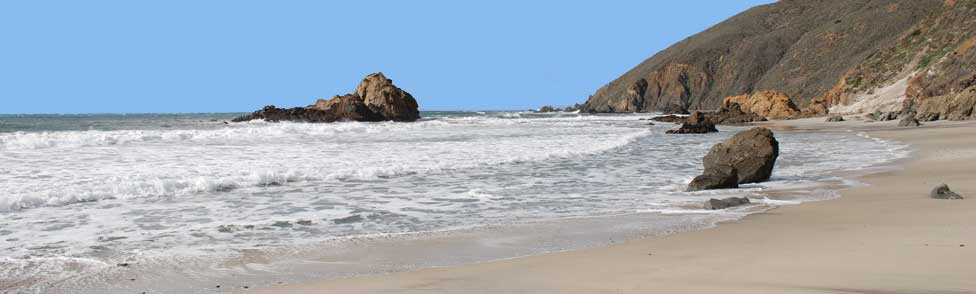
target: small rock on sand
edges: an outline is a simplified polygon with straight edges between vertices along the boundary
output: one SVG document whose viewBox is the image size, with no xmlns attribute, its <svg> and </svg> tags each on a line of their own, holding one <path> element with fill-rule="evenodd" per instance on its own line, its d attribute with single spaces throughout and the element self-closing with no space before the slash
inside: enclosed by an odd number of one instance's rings
<svg viewBox="0 0 976 294">
<path fill-rule="evenodd" d="M 906 127 L 917 127 L 921 125 L 919 121 L 913 117 L 909 116 L 903 119 L 899 122 L 899 126 Z"/>
<path fill-rule="evenodd" d="M 962 196 L 950 190 L 947 185 L 943 183 L 935 187 L 930 193 L 930 197 L 934 199 L 964 199 Z"/>
</svg>

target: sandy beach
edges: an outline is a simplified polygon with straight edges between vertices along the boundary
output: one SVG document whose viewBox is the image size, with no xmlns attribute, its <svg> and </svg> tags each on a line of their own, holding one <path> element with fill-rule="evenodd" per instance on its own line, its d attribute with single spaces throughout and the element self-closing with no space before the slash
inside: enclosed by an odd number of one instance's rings
<svg viewBox="0 0 976 294">
<path fill-rule="evenodd" d="M 626 242 L 607 247 L 549 254 L 454 267 L 436 268 L 392 274 L 298 284 L 246 291 L 250 293 L 663 293 L 976 293 L 976 233 L 976 146 L 976 122 L 932 122 L 918 128 L 898 128 L 895 122 L 866 123 L 859 121 L 827 124 L 817 119 L 769 122 L 769 126 L 782 130 L 850 129 L 867 133 L 871 136 L 909 144 L 913 150 L 911 158 L 900 161 L 895 169 L 859 178 L 866 185 L 842 191 L 839 199 L 781 207 L 710 229 Z M 967 200 L 935 200 L 928 197 L 929 190 L 940 183 L 946 183 Z"/>
</svg>

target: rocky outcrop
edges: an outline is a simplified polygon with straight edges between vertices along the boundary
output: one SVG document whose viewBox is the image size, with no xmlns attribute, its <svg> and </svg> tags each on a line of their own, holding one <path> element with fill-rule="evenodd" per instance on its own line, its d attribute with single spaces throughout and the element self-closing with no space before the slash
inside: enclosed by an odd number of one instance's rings
<svg viewBox="0 0 976 294">
<path fill-rule="evenodd" d="M 715 126 L 703 113 L 697 111 L 689 115 L 686 120 L 679 129 L 666 131 L 667 134 L 698 134 L 714 132 L 718 131 Z"/>
<path fill-rule="evenodd" d="M 870 90 L 862 87 L 883 85 L 901 73 L 912 61 L 911 57 L 861 66 L 869 60 L 876 60 L 888 48 L 899 47 L 902 39 L 924 45 L 931 26 L 922 27 L 917 41 L 906 39 L 927 18 L 937 18 L 949 10 L 956 10 L 960 19 L 973 19 L 971 0 L 960 0 L 951 7 L 942 0 L 917 0 L 811 1 L 785 0 L 752 8 L 663 50 L 599 89 L 587 101 L 585 110 L 593 112 L 672 112 L 719 109 L 725 97 L 767 89 L 781 91 L 809 114 L 825 114 L 826 107 L 838 100 L 826 96 L 834 88 L 832 97 Z M 909 48 L 907 52 L 934 56 L 944 56 L 943 51 L 931 50 L 929 54 L 921 53 L 924 49 Z M 893 49 L 891 56 L 915 56 L 899 49 Z M 953 78 L 948 88 L 961 86 L 966 81 Z M 970 28 L 959 25 L 962 37 L 974 31 Z M 820 101 L 824 107 L 812 106 L 812 101 Z M 956 70 L 964 67 L 952 66 Z"/>
<path fill-rule="evenodd" d="M 840 115 L 829 116 L 825 121 L 828 122 L 841 122 L 845 121 L 844 117 Z"/>
<path fill-rule="evenodd" d="M 349 121 L 364 121 L 368 122 L 385 121 L 394 121 L 409 122 L 418 120 L 420 116 L 417 102 L 411 94 L 395 86 L 392 80 L 388 79 L 381 73 L 373 73 L 363 79 L 354 93 L 334 97 L 328 100 L 320 99 L 314 104 L 307 107 L 300 107 L 284 109 L 270 105 L 251 114 L 236 118 L 232 121 L 239 122 L 260 119 L 274 122 L 281 121 L 324 122 Z"/>
<path fill-rule="evenodd" d="M 729 197 L 731 198 L 720 199 L 716 199 L 712 198 L 705 202 L 704 209 L 709 210 L 718 210 L 738 206 L 749 204 L 751 203 L 749 199 L 744 197 Z"/>
<path fill-rule="evenodd" d="M 935 187 L 930 193 L 930 198 L 937 199 L 953 199 L 951 200 L 963 199 L 962 196 L 954 192 L 949 189 L 948 185 L 943 183 Z"/>
<path fill-rule="evenodd" d="M 873 113 L 869 114 L 869 118 L 873 120 L 880 121 L 886 121 L 895 120 L 900 116 L 900 112 L 888 112 L 876 111 Z"/>
<path fill-rule="evenodd" d="M 904 127 L 917 127 L 921 125 L 919 121 L 913 117 L 909 116 L 904 117 L 899 123 L 899 126 Z"/>
<path fill-rule="evenodd" d="M 751 113 L 771 119 L 786 119 L 798 115 L 800 112 L 796 105 L 791 101 L 789 96 L 781 92 L 768 90 L 766 91 L 759 91 L 749 95 L 742 95 L 726 97 L 722 103 L 722 109 L 727 109 L 733 105 L 738 105 L 744 113 Z"/>
<path fill-rule="evenodd" d="M 582 106 L 582 104 L 575 104 L 575 105 L 562 108 L 549 105 L 546 105 L 536 110 L 535 111 L 535 112 L 540 113 L 563 112 L 575 112 L 580 110 Z"/>
<path fill-rule="evenodd" d="M 913 111 L 916 113 L 915 118 L 923 121 L 946 120 L 966 120 L 973 119 L 974 114 L 976 114 L 976 86 L 972 86 L 959 93 L 925 98 L 921 98 L 914 102 Z"/>
<path fill-rule="evenodd" d="M 712 147 L 703 159 L 704 174 L 720 174 L 722 168 L 731 167 L 736 170 L 738 178 L 738 184 L 763 182 L 769 179 L 779 153 L 779 147 L 778 142 L 775 138 L 773 132 L 765 128 L 759 127 L 741 132 L 726 140 Z"/>
<path fill-rule="evenodd" d="M 749 113 L 742 111 L 739 104 L 732 104 L 723 108 L 716 112 L 705 113 L 708 120 L 716 124 L 723 125 L 741 125 L 753 122 L 767 121 L 766 117 L 753 113 Z"/>
<path fill-rule="evenodd" d="M 730 166 L 720 166 L 706 170 L 705 173 L 694 178 L 689 184 L 686 191 L 695 191 L 717 189 L 723 189 L 738 188 L 738 175 L 736 169 Z"/>
</svg>

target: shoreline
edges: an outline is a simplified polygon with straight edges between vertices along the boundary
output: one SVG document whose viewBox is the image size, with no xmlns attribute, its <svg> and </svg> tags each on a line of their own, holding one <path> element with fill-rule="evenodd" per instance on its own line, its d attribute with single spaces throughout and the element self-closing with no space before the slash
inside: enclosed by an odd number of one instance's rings
<svg viewBox="0 0 976 294">
<path fill-rule="evenodd" d="M 790 243 L 777 236 L 796 230 L 813 230 L 818 235 L 834 232 L 846 236 L 865 229 L 848 228 L 849 224 L 823 232 L 823 224 L 810 217 L 833 217 L 830 208 L 846 206 L 847 202 L 882 201 L 873 189 L 892 189 L 878 187 L 877 182 L 885 182 L 893 178 L 905 179 L 909 168 L 931 162 L 932 146 L 920 146 L 918 139 L 928 133 L 953 133 L 933 139 L 955 138 L 954 133 L 976 134 L 970 122 L 940 122 L 927 124 L 921 128 L 909 129 L 895 127 L 892 122 L 865 123 L 858 121 L 843 123 L 822 123 L 823 118 L 789 121 L 774 121 L 757 125 L 794 131 L 838 130 L 849 129 L 868 133 L 875 137 L 909 144 L 913 151 L 910 157 L 890 163 L 901 168 L 854 178 L 866 185 L 842 189 L 840 198 L 823 201 L 804 202 L 800 205 L 780 206 L 733 221 L 722 222 L 716 227 L 627 241 L 606 246 L 520 257 L 456 266 L 428 268 L 410 271 L 294 284 L 253 290 L 247 293 L 323 293 L 336 291 L 358 293 L 390 292 L 395 293 L 509 293 L 513 292 L 546 293 L 640 292 L 650 290 L 711 293 L 717 291 L 728 293 L 754 293 L 760 291 L 808 293 L 856 292 L 861 290 L 908 291 L 974 291 L 976 283 L 962 279 L 966 272 L 976 272 L 976 266 L 942 262 L 942 266 L 959 267 L 958 271 L 933 270 L 931 274 L 942 279 L 909 279 L 916 283 L 867 283 L 871 288 L 835 281 L 810 282 L 811 278 L 822 276 L 825 271 L 814 271 L 805 281 L 809 286 L 782 287 L 775 284 L 789 285 L 789 271 L 773 270 L 784 262 L 803 257 L 783 252 L 784 248 L 772 248 L 746 240 L 741 234 L 762 234 L 758 238 Z M 813 266 L 837 269 L 853 266 L 864 268 L 876 264 L 878 269 L 888 269 L 883 278 L 898 274 L 897 265 L 877 258 L 869 262 L 846 264 L 838 260 L 814 262 L 793 270 L 809 271 Z M 795 250 L 797 255 L 859 252 L 864 248 L 837 246 L 817 249 L 816 243 L 838 238 L 814 238 L 808 236 L 792 242 L 807 241 L 799 246 L 807 250 Z M 916 188 L 912 202 L 931 202 L 926 204 L 963 204 L 958 206 L 973 208 L 972 200 L 948 202 L 926 198 L 928 189 L 939 183 L 927 183 Z M 949 232 L 938 236 L 943 238 L 958 237 L 961 250 L 947 250 L 950 255 L 957 253 L 975 257 L 973 250 L 965 250 L 965 242 L 976 244 L 972 234 Z M 947 183 L 956 191 L 966 196 L 976 192 L 974 185 L 956 180 Z M 729 276 L 743 276 L 747 278 L 760 278 L 765 274 L 769 283 L 737 283 L 726 281 Z M 715 263 L 731 271 L 727 273 L 715 272 L 713 266 L 703 265 L 694 266 L 685 261 Z M 847 217 L 874 215 L 877 211 L 859 211 Z M 742 261 L 747 272 L 729 264 L 730 260 Z M 855 276 L 873 272 L 863 269 L 847 274 Z M 903 274 L 929 276 L 914 270 L 905 270 Z M 940 283 L 943 288 L 910 287 Z M 953 145 L 965 154 L 965 142 Z M 913 260 L 913 264 L 931 267 L 926 263 Z M 904 198 L 904 192 L 887 191 Z M 943 248 L 923 243 L 923 248 Z M 741 255 L 719 252 L 750 252 Z M 772 249 L 766 254 L 752 252 Z M 895 215 L 907 214 L 907 211 L 897 211 Z M 792 224 L 796 227 L 782 226 L 783 222 Z M 968 232 L 976 232 L 972 229 L 956 228 Z M 656 249 L 637 249 L 641 247 L 660 248 Z M 666 270 L 678 267 L 681 271 Z M 770 266 L 757 266 L 761 262 Z"/>
</svg>

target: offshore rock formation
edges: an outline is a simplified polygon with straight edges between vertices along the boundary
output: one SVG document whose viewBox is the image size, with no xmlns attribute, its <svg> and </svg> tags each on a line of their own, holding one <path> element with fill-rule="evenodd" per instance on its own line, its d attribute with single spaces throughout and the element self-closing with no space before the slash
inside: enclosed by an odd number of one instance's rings
<svg viewBox="0 0 976 294">
<path fill-rule="evenodd" d="M 534 111 L 535 112 L 540 113 L 563 112 L 574 112 L 578 111 L 582 108 L 582 104 L 577 104 L 563 108 L 553 106 L 549 105 L 546 105 Z"/>
<path fill-rule="evenodd" d="M 394 121 L 409 122 L 418 120 L 420 116 L 417 102 L 411 94 L 395 86 L 391 80 L 387 78 L 381 73 L 373 73 L 364 78 L 353 93 L 334 97 L 328 100 L 320 99 L 314 104 L 307 107 L 300 107 L 284 109 L 269 105 L 251 114 L 235 118 L 234 122 L 262 119 L 275 122 L 282 121 L 325 122 L 348 121 L 365 121 L 369 122 L 384 121 Z"/>
<path fill-rule="evenodd" d="M 800 111 L 790 117 L 824 116 L 834 107 L 876 99 L 889 101 L 881 110 L 881 103 L 862 103 L 867 106 L 857 111 L 898 111 L 903 100 L 906 112 L 920 106 L 928 110 L 916 112 L 918 116 L 939 114 L 940 119 L 968 119 L 965 97 L 958 97 L 976 84 L 976 18 L 976 0 L 873 0 L 851 1 L 807 0 L 783 0 L 772 4 L 757 6 L 659 52 L 595 92 L 585 104 L 585 112 L 651 112 L 682 113 L 693 110 L 712 110 L 720 108 L 725 97 L 767 89 L 783 93 Z M 742 107 L 748 113 L 752 108 Z"/>
</svg>

